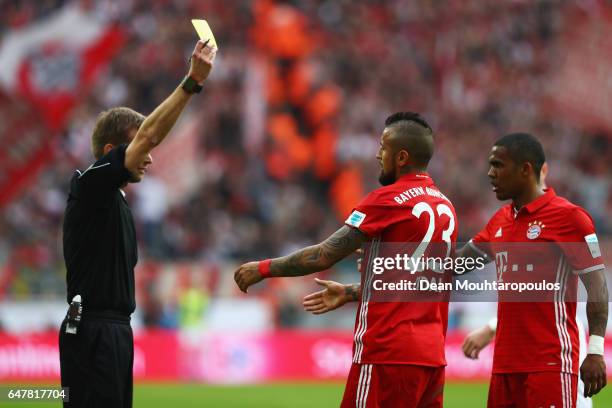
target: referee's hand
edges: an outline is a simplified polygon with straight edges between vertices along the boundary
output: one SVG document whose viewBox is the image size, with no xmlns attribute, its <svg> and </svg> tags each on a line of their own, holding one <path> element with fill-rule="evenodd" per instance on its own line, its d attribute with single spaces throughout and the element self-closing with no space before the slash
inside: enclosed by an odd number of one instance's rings
<svg viewBox="0 0 612 408">
<path fill-rule="evenodd" d="M 258 268 L 259 262 L 250 262 L 245 264 L 244 264 L 237 269 L 234 274 L 234 279 L 236 283 L 242 292 L 247 293 L 247 289 L 252 285 L 261 281 L 263 278 L 260 273 Z"/>
<path fill-rule="evenodd" d="M 201 40 L 196 43 L 196 44 L 192 53 L 190 61 L 190 67 L 188 75 L 202 85 L 207 78 L 212 68 L 216 54 L 217 48 L 211 45 L 207 45 L 208 41 L 205 42 Z"/>
<path fill-rule="evenodd" d="M 584 360 L 580 368 L 580 376 L 584 384 L 584 397 L 590 397 L 598 393 L 601 389 L 605 387 L 607 383 L 606 374 L 606 367 L 604 359 L 602 355 L 594 354 L 588 354 Z"/>
</svg>

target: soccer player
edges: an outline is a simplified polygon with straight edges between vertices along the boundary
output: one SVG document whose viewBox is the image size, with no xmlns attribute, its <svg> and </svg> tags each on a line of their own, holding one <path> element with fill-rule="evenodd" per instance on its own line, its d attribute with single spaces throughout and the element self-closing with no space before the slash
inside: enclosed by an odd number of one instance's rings
<svg viewBox="0 0 612 408">
<path fill-rule="evenodd" d="M 212 67 L 216 49 L 199 40 L 192 53 L 189 72 L 181 84 L 147 118 L 129 108 L 114 108 L 99 114 L 92 136 L 92 148 L 96 162 L 83 172 L 77 170 L 71 180 L 63 228 L 64 255 L 67 271 L 67 297 L 69 304 L 78 294 L 83 308 L 80 323 L 76 324 L 76 309 L 70 308 L 70 315 L 62 323 L 59 336 L 61 379 L 62 387 L 69 387 L 69 402 L 64 402 L 64 407 L 109 407 L 120 408 L 132 406 L 133 337 L 129 318 L 135 307 L 134 268 L 137 261 L 137 252 L 135 230 L 131 212 L 122 190 L 127 184 L 141 181 L 152 161 L 150 152 L 164 140 L 193 94 L 199 92 Z"/>
<path fill-rule="evenodd" d="M 580 375 L 584 383 L 584 397 L 590 397 L 606 386 L 606 371 L 603 355 L 603 348 L 608 312 L 608 295 L 603 263 L 592 219 L 584 209 L 556 195 L 552 189 L 544 189 L 539 181 L 541 169 L 545 161 L 544 151 L 538 140 L 530 134 L 516 133 L 504 136 L 494 144 L 489 157 L 490 168 L 488 174 L 498 200 L 513 200 L 499 210 L 482 230 L 456 254 L 463 257 L 476 257 L 485 255 L 495 261 L 499 280 L 508 279 L 513 272 L 508 264 L 519 242 L 527 246 L 540 243 L 534 250 L 540 251 L 539 274 L 545 273 L 563 288 L 555 294 L 552 302 L 499 302 L 492 377 L 490 382 L 488 407 L 518 406 L 575 407 L 577 395 L 579 350 L 579 338 L 576 320 L 576 295 L 577 275 L 581 278 L 588 294 L 587 313 L 590 335 L 587 354 L 580 368 Z M 552 246 L 557 246 L 559 251 L 552 251 Z"/>
<path fill-rule="evenodd" d="M 497 326 L 497 318 L 495 317 L 485 325 L 470 332 L 466 337 L 462 346 L 463 351 L 465 356 L 471 359 L 477 359 L 480 353 L 486 346 L 492 342 L 495 337 Z M 578 318 L 576 321 L 579 334 L 579 364 L 583 362 L 587 354 L 586 345 L 586 336 L 584 326 Z M 592 399 L 584 396 L 584 382 L 579 378 L 578 382 L 577 403 L 577 408 L 592 408 Z M 545 181 L 548 173 L 548 167 L 546 162 L 542 166 L 540 177 L 540 183 L 543 189 L 547 188 Z"/>
<path fill-rule="evenodd" d="M 456 217 L 452 203 L 439 191 L 426 171 L 434 149 L 432 129 L 420 115 L 402 111 L 387 118 L 381 138 L 377 159 L 382 167 L 379 178 L 382 187 L 370 193 L 359 203 L 340 229 L 323 242 L 297 251 L 291 255 L 243 264 L 235 271 L 235 280 L 242 291 L 265 278 L 277 277 L 302 276 L 327 269 L 366 243 L 365 270 L 361 277 L 361 285 L 342 287 L 342 300 L 360 300 L 355 325 L 353 359 L 342 402 L 342 407 L 374 407 L 417 406 L 442 407 L 445 364 L 444 345 L 447 324 L 448 302 L 372 302 L 373 260 L 384 247 L 383 243 L 440 243 L 450 248 L 456 240 Z"/>
</svg>

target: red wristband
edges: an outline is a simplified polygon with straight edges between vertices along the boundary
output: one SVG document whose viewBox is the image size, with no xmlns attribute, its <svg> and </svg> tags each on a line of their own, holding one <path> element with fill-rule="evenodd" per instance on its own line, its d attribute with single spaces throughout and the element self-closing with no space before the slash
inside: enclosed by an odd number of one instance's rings
<svg viewBox="0 0 612 408">
<path fill-rule="evenodd" d="M 263 260 L 258 263 L 258 270 L 263 278 L 267 278 L 271 276 L 270 273 L 271 259 L 265 259 L 267 260 Z"/>
</svg>

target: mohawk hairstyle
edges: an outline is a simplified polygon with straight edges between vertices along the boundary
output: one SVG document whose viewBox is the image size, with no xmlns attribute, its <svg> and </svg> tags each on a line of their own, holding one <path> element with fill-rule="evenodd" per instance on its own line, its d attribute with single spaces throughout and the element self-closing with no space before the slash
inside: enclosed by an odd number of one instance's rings
<svg viewBox="0 0 612 408">
<path fill-rule="evenodd" d="M 393 127 L 396 138 L 395 146 L 399 149 L 404 149 L 409 152 L 414 165 L 418 166 L 425 169 L 433 155 L 434 151 L 433 131 L 428 123 L 422 116 L 417 113 L 411 112 L 398 112 L 389 116 L 385 122 L 385 127 Z"/>
<path fill-rule="evenodd" d="M 419 114 L 414 112 L 410 112 L 406 111 L 407 112 L 397 112 L 389 116 L 385 121 L 385 127 L 389 126 L 397 122 L 404 121 L 411 121 L 415 122 L 424 127 L 432 131 L 431 127 L 425 119 Z"/>
</svg>

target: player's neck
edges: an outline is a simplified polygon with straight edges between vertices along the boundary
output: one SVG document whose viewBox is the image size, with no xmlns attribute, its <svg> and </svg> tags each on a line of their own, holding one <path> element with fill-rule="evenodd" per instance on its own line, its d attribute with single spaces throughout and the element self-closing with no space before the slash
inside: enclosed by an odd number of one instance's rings
<svg viewBox="0 0 612 408">
<path fill-rule="evenodd" d="M 512 199 L 513 206 L 517 211 L 524 206 L 532 202 L 541 196 L 545 193 L 544 189 L 539 185 L 535 185 L 532 187 L 524 190 L 520 195 Z"/>
<path fill-rule="evenodd" d="M 399 173 L 397 177 L 398 178 L 406 174 L 410 174 L 421 173 L 425 172 L 428 170 L 425 168 L 419 168 L 412 166 L 407 166 L 400 168 L 398 173 Z"/>
</svg>

